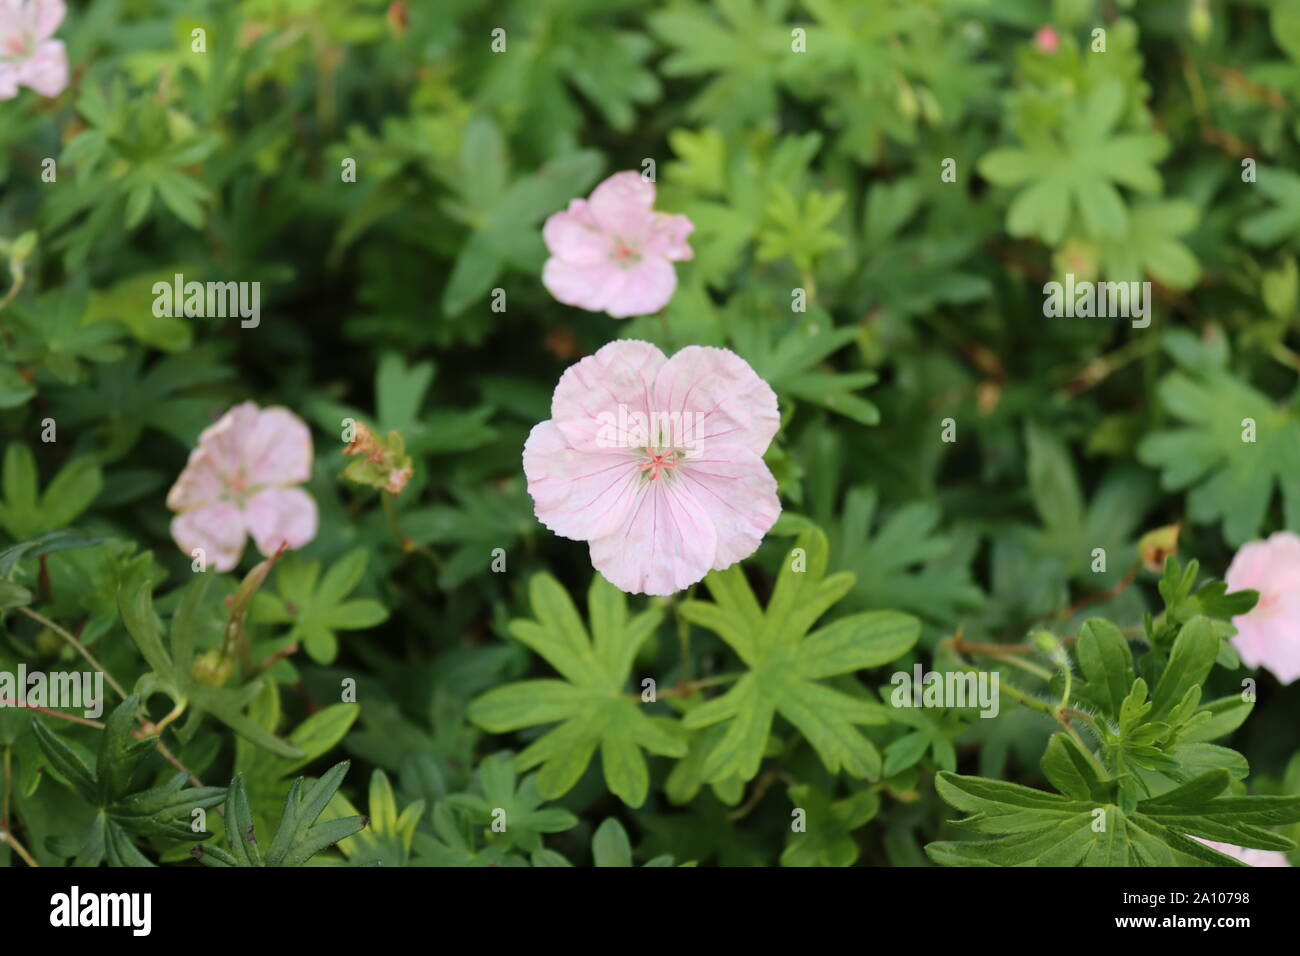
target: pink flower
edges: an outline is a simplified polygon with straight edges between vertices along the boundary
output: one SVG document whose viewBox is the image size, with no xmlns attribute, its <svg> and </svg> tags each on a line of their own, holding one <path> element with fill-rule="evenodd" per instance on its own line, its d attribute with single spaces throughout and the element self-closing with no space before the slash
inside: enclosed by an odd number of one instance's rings
<svg viewBox="0 0 1300 956">
<path fill-rule="evenodd" d="M 659 312 L 670 300 L 678 282 L 671 262 L 690 259 L 694 255 L 686 240 L 695 227 L 686 216 L 654 212 L 655 185 L 633 170 L 614 174 L 595 188 L 589 200 L 573 199 L 568 209 L 551 215 L 544 225 L 543 236 L 551 256 L 544 265 L 542 280 L 549 292 L 562 303 L 591 311 L 604 311 L 616 319 Z"/>
<path fill-rule="evenodd" d="M 64 0 L 0 0 L 0 100 L 16 98 L 20 86 L 26 86 L 47 97 L 58 96 L 68 83 L 68 66 L 64 42 L 51 38 L 66 14 Z"/>
<path fill-rule="evenodd" d="M 1287 859 L 1286 854 L 1280 851 L 1273 851 L 1245 848 L 1234 845 L 1207 840 L 1197 837 L 1193 838 L 1217 851 L 1241 861 L 1252 867 L 1290 867 L 1291 863 Z"/>
<path fill-rule="evenodd" d="M 1238 633 L 1231 639 L 1242 660 L 1248 667 L 1265 667 L 1286 685 L 1300 677 L 1300 536 L 1288 531 L 1274 533 L 1266 540 L 1247 543 L 1238 550 L 1225 576 L 1229 592 L 1252 588 L 1260 593 L 1259 601 L 1249 613 L 1232 618 Z"/>
<path fill-rule="evenodd" d="M 1057 33 L 1053 27 L 1049 26 L 1043 26 L 1035 33 L 1034 40 L 1035 45 L 1038 50 L 1048 55 L 1055 54 L 1059 47 L 1059 38 Z"/>
<path fill-rule="evenodd" d="M 205 429 L 167 498 L 167 506 L 178 513 L 170 525 L 173 538 L 186 554 L 200 547 L 213 567 L 220 571 L 231 571 L 239 561 L 247 534 L 251 534 L 260 552 L 270 558 L 283 544 L 294 550 L 311 541 L 317 532 L 317 503 L 303 490 L 294 486 L 309 479 L 314 453 L 309 429 L 297 416 L 283 408 L 260 409 L 252 402 L 245 402 L 228 410 L 219 421 Z"/>
<path fill-rule="evenodd" d="M 535 425 L 524 446 L 523 463 L 538 519 L 561 537 L 588 541 L 592 563 L 609 581 L 626 592 L 668 595 L 699 581 L 710 569 L 721 570 L 752 554 L 781 511 L 775 481 L 761 458 L 780 425 L 775 393 L 742 358 L 725 349 L 690 346 L 668 359 L 654 345 L 627 340 L 611 342 L 566 370 L 552 396 L 551 419 Z"/>
</svg>

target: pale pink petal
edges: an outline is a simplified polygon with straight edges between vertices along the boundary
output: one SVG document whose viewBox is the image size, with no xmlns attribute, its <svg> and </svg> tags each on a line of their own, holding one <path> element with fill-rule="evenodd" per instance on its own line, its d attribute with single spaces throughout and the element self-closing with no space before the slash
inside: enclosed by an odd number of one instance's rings
<svg viewBox="0 0 1300 956">
<path fill-rule="evenodd" d="M 665 259 L 646 256 L 634 265 L 618 270 L 617 281 L 608 281 L 601 291 L 604 298 L 602 307 L 612 318 L 624 318 L 656 313 L 667 305 L 676 289 L 677 279 L 673 266 Z"/>
<path fill-rule="evenodd" d="M 1238 632 L 1231 640 L 1246 667 L 1269 669 L 1284 685 L 1300 679 L 1300 537 L 1291 532 L 1278 532 L 1266 540 L 1247 543 L 1238 550 L 1225 576 L 1229 591 L 1248 589 L 1258 590 L 1260 596 L 1256 605 L 1249 613 L 1232 618 Z"/>
<path fill-rule="evenodd" d="M 251 488 L 302 483 L 310 478 L 313 458 L 313 446 L 310 430 L 300 418 L 284 408 L 273 407 L 262 410 L 242 437 L 241 450 L 242 462 Z"/>
<path fill-rule="evenodd" d="M 230 408 L 218 421 L 204 429 L 198 440 L 198 446 L 207 450 L 213 467 L 227 485 L 247 476 L 242 474 L 245 464 L 244 446 L 248 435 L 255 430 L 260 411 L 255 403 L 247 401 Z"/>
<path fill-rule="evenodd" d="M 616 340 L 569 367 L 562 375 L 552 398 L 552 419 L 570 446 L 579 450 L 594 451 L 609 444 L 602 440 L 601 428 L 612 420 L 617 424 L 621 405 L 627 414 L 636 413 L 648 415 L 651 389 L 657 374 L 667 360 L 661 351 L 650 343 L 634 340 Z"/>
<path fill-rule="evenodd" d="M 68 80 L 68 65 L 63 42 L 58 40 L 47 40 L 42 42 L 34 55 L 19 67 L 19 78 L 20 82 L 45 97 L 56 97 L 66 88 Z"/>
<path fill-rule="evenodd" d="M 7 54 L 12 51 L 6 46 L 5 39 L 11 37 L 20 37 L 32 29 L 28 19 L 28 14 L 20 0 L 0 0 L 0 54 Z"/>
<path fill-rule="evenodd" d="M 19 89 L 19 73 L 17 68 L 9 64 L 0 63 L 0 100 L 8 100 L 16 97 Z"/>
<path fill-rule="evenodd" d="M 224 474 L 220 469 L 211 448 L 201 444 L 191 451 L 186 465 L 167 495 L 166 504 L 170 510 L 183 510 L 223 499 L 228 493 L 228 486 Z"/>
<path fill-rule="evenodd" d="M 592 217 L 586 200 L 576 199 L 571 202 L 568 210 L 557 212 L 548 218 L 543 228 L 543 237 L 551 255 L 575 266 L 588 266 L 600 264 L 608 260 L 612 242 L 611 237 L 599 228 Z"/>
<path fill-rule="evenodd" d="M 1278 851 L 1269 851 L 1242 847 L 1235 845 L 1209 840 L 1198 837 L 1191 837 L 1217 851 L 1254 867 L 1291 867 L 1284 852 Z"/>
<path fill-rule="evenodd" d="M 1288 619 L 1268 618 L 1256 621 L 1250 619 L 1250 615 L 1233 619 L 1239 632 L 1231 641 L 1246 667 L 1267 669 L 1283 684 L 1288 684 L 1300 677 L 1300 631 L 1295 622 L 1298 618 L 1293 614 Z"/>
<path fill-rule="evenodd" d="M 553 256 L 544 263 L 542 275 L 543 285 L 556 300 L 564 304 L 594 312 L 604 311 L 613 294 L 622 286 L 624 268 L 607 261 L 589 265 L 577 265 Z"/>
<path fill-rule="evenodd" d="M 709 517 L 716 529 L 717 543 L 712 569 L 721 570 L 753 554 L 781 513 L 776 481 L 761 458 L 744 446 L 711 443 L 699 453 L 691 452 L 677 470 L 679 480 Z"/>
<path fill-rule="evenodd" d="M 268 557 L 274 555 L 283 544 L 290 549 L 300 548 L 315 538 L 318 522 L 317 506 L 313 498 L 301 488 L 266 488 L 251 496 L 244 506 L 244 522 L 262 554 Z"/>
<path fill-rule="evenodd" d="M 31 19 L 32 32 L 37 40 L 44 40 L 50 37 L 58 27 L 66 15 L 66 10 L 64 0 L 29 0 L 28 9 L 28 14 Z"/>
<path fill-rule="evenodd" d="M 694 230 L 695 226 L 686 216 L 661 213 L 655 213 L 651 225 L 651 229 L 644 243 L 642 252 L 646 255 L 660 257 L 671 261 L 690 260 L 693 256 L 693 252 L 686 239 Z"/>
<path fill-rule="evenodd" d="M 611 533 L 623 523 L 642 483 L 641 467 L 632 450 L 614 448 L 597 453 L 577 451 L 568 445 L 561 431 L 549 420 L 533 427 L 524 447 L 523 462 L 529 492 L 534 500 L 536 517 L 550 530 L 566 538 L 588 540 Z"/>
<path fill-rule="evenodd" d="M 246 538 L 243 520 L 238 507 L 229 502 L 209 502 L 182 512 L 173 519 L 170 530 L 173 538 L 184 553 L 193 556 L 194 549 L 202 549 L 204 559 L 209 566 L 220 572 L 230 571 L 237 566 Z"/>
<path fill-rule="evenodd" d="M 701 580 L 711 567 L 716 550 L 716 533 L 710 517 L 681 482 L 666 478 L 641 483 L 631 509 L 620 528 L 589 543 L 592 565 L 610 582 L 627 593 L 665 596 L 677 592 Z"/>
<path fill-rule="evenodd" d="M 597 186 L 590 197 L 589 208 L 593 218 L 600 228 L 612 236 L 630 239 L 641 237 L 648 233 L 655 195 L 655 185 L 643 179 L 642 175 L 635 171 L 624 171 L 612 175 Z"/>
<path fill-rule="evenodd" d="M 702 415 L 701 441 L 723 441 L 742 445 L 760 457 L 765 453 L 780 424 L 776 395 L 743 359 L 729 350 L 702 346 L 690 346 L 679 351 L 660 369 L 655 382 L 651 405 L 658 412 Z"/>
</svg>

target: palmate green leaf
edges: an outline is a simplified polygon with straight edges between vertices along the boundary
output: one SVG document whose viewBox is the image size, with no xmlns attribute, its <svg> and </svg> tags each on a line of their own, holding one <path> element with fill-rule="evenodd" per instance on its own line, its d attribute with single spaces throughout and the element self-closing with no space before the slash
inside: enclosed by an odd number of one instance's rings
<svg viewBox="0 0 1300 956">
<path fill-rule="evenodd" d="M 905 504 L 878 521 L 879 492 L 873 487 L 861 486 L 850 489 L 845 496 L 840 520 L 833 529 L 830 538 L 835 565 L 856 573 L 856 582 L 844 600 L 851 608 L 893 607 L 945 625 L 955 620 L 961 609 L 978 607 L 984 598 L 966 570 L 957 571 L 940 563 L 955 552 L 954 539 L 937 533 L 943 514 L 937 502 L 920 500 Z"/>
<path fill-rule="evenodd" d="M 727 128 L 743 127 L 776 111 L 778 75 L 790 65 L 790 29 L 784 24 L 790 0 L 722 0 L 718 3 L 681 5 L 650 15 L 649 28 L 674 51 L 661 65 L 666 76 L 713 75 L 709 82 L 687 107 L 691 118 Z"/>
<path fill-rule="evenodd" d="M 1245 865 L 1194 840 L 1191 836 L 1260 849 L 1290 849 L 1291 841 L 1265 828 L 1300 821 L 1300 797 L 1220 797 L 1231 781 L 1228 770 L 1212 770 L 1165 794 L 1145 800 L 1126 810 L 1104 798 L 1096 788 L 1102 784 L 1083 757 L 1061 752 L 1078 746 L 1060 733 L 1054 739 L 1063 741 L 1044 758 L 1044 769 L 1053 783 L 1068 787 L 1068 796 L 999 781 L 941 772 L 935 782 L 942 799 L 969 815 L 955 823 L 988 839 L 936 842 L 925 847 L 929 856 L 940 864 L 975 866 L 1235 866 Z"/>
<path fill-rule="evenodd" d="M 194 809 L 211 809 L 225 798 L 224 787 L 188 787 L 186 773 L 179 772 L 162 785 L 138 791 L 131 790 L 133 773 L 143 758 L 153 750 L 154 738 L 132 738 L 142 700 L 133 694 L 121 702 L 108 716 L 93 769 L 60 737 L 39 720 L 33 721 L 34 736 L 49 764 L 96 812 L 89 826 L 74 838 L 77 866 L 97 866 L 106 857 L 112 866 L 154 866 L 133 843 L 135 837 L 158 838 L 189 842 L 206 839 L 212 834 L 191 828 Z"/>
<path fill-rule="evenodd" d="M 510 554 L 515 543 L 535 526 L 531 502 L 522 479 L 510 479 L 491 486 L 472 487 L 466 483 L 457 482 L 447 490 L 454 504 L 438 504 L 402 512 L 402 529 L 415 544 L 443 546 L 450 550 L 438 572 L 438 587 L 451 592 L 475 576 L 491 573 L 493 551 L 500 547 Z"/>
<path fill-rule="evenodd" d="M 610 128 L 626 133 L 635 122 L 637 105 L 657 101 L 662 89 L 655 72 L 644 63 L 655 52 L 655 45 L 644 33 L 618 29 L 619 24 L 602 19 L 636 3 L 630 0 L 572 0 L 566 3 L 527 4 L 513 10 L 508 56 L 492 56 L 480 89 L 482 101 L 520 116 L 520 124 L 536 129 L 534 136 L 543 147 L 567 141 L 580 126 L 585 115 L 572 93 L 575 89 L 596 108 Z"/>
<path fill-rule="evenodd" d="M 854 725 L 886 723 L 889 710 L 864 691 L 855 697 L 817 682 L 822 679 L 888 663 L 909 651 L 919 638 L 920 624 L 915 618 L 893 611 L 870 611 L 842 618 L 809 634 L 815 622 L 852 588 L 855 576 L 848 571 L 826 576 L 828 545 L 824 532 L 814 528 L 801 534 L 783 566 L 766 609 L 761 608 L 739 565 L 707 575 L 705 582 L 713 602 L 683 601 L 681 612 L 686 619 L 717 633 L 738 654 L 747 671 L 729 691 L 690 712 L 682 725 L 695 730 L 727 721 L 727 730 L 705 763 L 704 778 L 714 782 L 736 775 L 747 781 L 757 774 L 773 721 L 778 713 L 801 731 L 831 773 L 843 769 L 857 778 L 876 778 L 881 772 L 881 753 Z"/>
<path fill-rule="evenodd" d="M 381 769 L 375 769 L 372 774 L 369 792 L 368 815 L 369 826 L 357 833 L 339 842 L 338 847 L 350 866 L 406 866 L 410 862 L 416 829 L 425 812 L 426 804 L 424 800 L 418 799 L 406 805 L 399 815 L 395 796 L 387 775 Z M 358 815 L 356 810 L 343 794 L 337 793 L 321 816 L 322 822 Z"/>
<path fill-rule="evenodd" d="M 1137 557 L 1137 539 L 1142 520 L 1156 500 L 1155 482 L 1143 470 L 1119 465 L 1107 470 L 1090 501 L 1086 501 L 1067 444 L 1048 427 L 1031 421 L 1026 425 L 1027 481 L 1031 498 L 1043 528 L 1031 530 L 1026 539 L 1036 555 L 1058 558 L 1067 576 L 1085 581 L 1094 592 L 1116 585 Z M 1095 550 L 1101 548 L 1105 556 L 1105 570 L 1095 570 Z"/>
<path fill-rule="evenodd" d="M 1098 85 L 1084 101 L 1062 118 L 1062 125 L 1054 134 L 1022 147 L 996 149 L 984 155 L 977 164 L 980 174 L 995 185 L 1024 186 L 1007 210 L 1007 232 L 1016 237 L 1034 236 L 1055 247 L 1066 237 L 1077 218 L 1082 234 L 1097 241 L 1125 235 L 1130 220 L 1117 184 L 1151 195 L 1159 191 L 1162 180 L 1154 164 L 1169 150 L 1166 138 L 1156 132 L 1126 133 L 1116 132 L 1125 105 L 1125 87 L 1119 79 L 1112 79 Z"/>
<path fill-rule="evenodd" d="M 1129 209 L 1128 227 L 1124 236 L 1107 239 L 1099 248 L 1103 271 L 1108 281 L 1142 281 L 1148 274 L 1164 285 L 1174 289 L 1190 289 L 1199 281 L 1201 269 L 1197 258 L 1179 238 L 1193 230 L 1201 216 L 1195 204 L 1187 200 L 1142 200 Z"/>
<path fill-rule="evenodd" d="M 509 852 L 508 846 L 502 843 L 480 846 L 483 828 L 471 822 L 462 814 L 457 814 L 443 801 L 434 806 L 430 814 L 433 834 L 418 829 L 413 840 L 416 865 L 450 867 L 527 866 L 526 860 L 517 854 Z"/>
<path fill-rule="evenodd" d="M 880 417 L 878 408 L 859 393 L 877 381 L 874 371 L 838 372 L 821 369 L 824 361 L 855 339 L 859 330 L 852 327 L 834 328 L 829 313 L 819 307 L 813 307 L 805 320 L 778 339 L 774 335 L 771 322 L 732 310 L 728 315 L 728 334 L 735 348 L 778 393 L 815 404 L 865 425 L 878 424 Z"/>
<path fill-rule="evenodd" d="M 1286 527 L 1300 531 L 1300 418 L 1294 408 L 1279 404 L 1229 372 L 1227 344 L 1217 330 L 1207 343 L 1182 330 L 1172 330 L 1166 337 L 1165 347 L 1181 368 L 1165 375 L 1157 390 L 1163 407 L 1179 422 L 1177 427 L 1147 435 L 1138 446 L 1139 460 L 1162 471 L 1161 484 L 1168 491 L 1188 490 L 1187 505 L 1190 518 L 1197 523 L 1221 522 L 1225 539 L 1234 547 L 1259 535 L 1276 491 L 1280 489 Z M 1253 422 L 1254 440 L 1248 440 Z"/>
<path fill-rule="evenodd" d="M 107 460 L 120 458 L 133 448 L 147 426 L 168 434 L 188 448 L 193 446 L 200 431 L 212 423 L 214 413 L 224 406 L 216 399 L 185 394 L 190 390 L 229 378 L 234 370 L 217 362 L 215 348 L 200 346 L 188 351 L 164 357 L 143 369 L 144 352 L 132 350 L 122 362 L 96 366 L 89 384 L 73 389 L 61 390 L 53 401 L 59 428 L 94 434 L 103 446 L 102 457 Z"/>
<path fill-rule="evenodd" d="M 578 824 L 578 818 L 568 811 L 556 808 L 542 809 L 543 799 L 537 790 L 536 775 L 529 775 L 519 782 L 509 756 L 498 754 L 484 760 L 478 771 L 478 793 L 454 794 L 447 798 L 447 805 L 466 814 L 476 824 L 489 828 L 488 842 L 502 842 L 508 847 L 533 852 L 542 849 L 542 834 L 565 832 Z"/>
<path fill-rule="evenodd" d="M 560 209 L 569 199 L 584 192 L 597 178 L 601 165 L 600 155 L 592 150 L 573 151 L 557 157 L 532 173 L 507 184 L 498 171 L 485 174 L 482 168 L 484 152 L 494 164 L 506 146 L 493 120 L 481 115 L 472 120 L 462 146 L 458 167 L 449 179 L 460 200 L 449 204 L 449 211 L 472 229 L 460 250 L 443 292 L 442 307 L 448 317 L 456 316 L 489 292 L 507 265 L 534 271 L 545 259 L 545 247 L 535 226 L 543 217 Z"/>
<path fill-rule="evenodd" d="M 291 786 L 277 831 L 269 847 L 263 852 L 257 838 L 253 817 L 244 787 L 243 774 L 237 774 L 232 780 L 226 799 L 226 848 L 198 845 L 190 852 L 203 864 L 216 867 L 294 867 L 306 865 L 316 854 L 364 829 L 369 823 L 363 816 L 350 816 L 317 822 L 340 787 L 350 765 L 348 760 L 334 766 L 304 790 L 304 778 L 298 777 Z"/>
<path fill-rule="evenodd" d="M 965 305 L 988 297 L 993 289 L 988 279 L 962 268 L 978 244 L 972 235 L 951 235 L 930 221 L 919 222 L 920 210 L 927 198 L 924 183 L 917 177 L 874 183 L 865 193 L 863 216 L 863 252 L 867 258 L 858 284 L 869 308 L 879 308 L 889 314 L 908 315 L 928 312 L 941 304 Z"/>
<path fill-rule="evenodd" d="M 84 376 L 83 361 L 104 363 L 119 361 L 125 353 L 116 342 L 124 332 L 119 326 L 106 322 L 90 322 L 86 317 L 88 300 L 86 294 L 59 290 L 22 303 L 13 312 L 13 324 L 18 337 L 11 355 L 14 359 L 46 370 L 62 384 L 78 384 Z"/>
<path fill-rule="evenodd" d="M 366 629 L 388 620 L 388 610 L 376 600 L 368 598 L 347 599 L 362 579 L 368 559 L 368 552 L 363 546 L 345 554 L 320 577 L 321 563 L 304 561 L 293 554 L 284 555 L 275 566 L 277 594 L 261 591 L 255 596 L 249 619 L 254 622 L 291 624 L 288 638 L 302 643 L 309 656 L 320 664 L 331 664 L 339 652 L 336 631 Z"/>
<path fill-rule="evenodd" d="M 0 524 L 11 537 L 19 541 L 37 537 L 70 524 L 86 510 L 98 495 L 102 487 L 101 471 L 95 460 L 86 456 L 73 458 L 58 471 L 44 490 L 40 492 L 35 458 L 27 444 L 15 441 L 7 444 L 0 480 L 3 497 L 0 501 Z"/>
<path fill-rule="evenodd" d="M 536 784 L 541 797 L 552 800 L 571 790 L 599 748 L 605 780 L 611 791 L 630 806 L 639 807 L 646 799 L 650 777 L 643 751 L 677 758 L 686 755 L 687 745 L 646 714 L 638 699 L 627 695 L 627 684 L 637 650 L 661 622 L 664 612 L 654 607 L 629 618 L 624 594 L 595 573 L 588 594 L 589 631 L 565 589 L 551 575 L 540 572 L 530 580 L 530 600 L 535 618 L 511 621 L 510 633 L 546 660 L 564 678 L 519 681 L 490 691 L 473 701 L 467 711 L 470 720 L 492 733 L 503 733 L 541 724 L 560 723 L 517 756 L 514 766 L 523 771 L 541 765 Z"/>
<path fill-rule="evenodd" d="M 845 239 L 831 228 L 846 199 L 843 192 L 826 193 L 810 189 L 799 198 L 783 185 L 777 184 L 766 208 L 764 222 L 759 232 L 756 256 L 759 261 L 770 261 L 790 256 L 797 268 L 805 272 L 812 270 L 820 255 L 844 247 Z"/>
<path fill-rule="evenodd" d="M 852 834 L 873 819 L 880 810 L 880 796 L 873 791 L 860 791 L 833 803 L 825 793 L 815 787 L 804 784 L 791 787 L 789 795 L 792 805 L 803 812 L 804 830 L 794 832 L 780 858 L 781 866 L 852 866 L 857 860 L 861 851 Z"/>
</svg>

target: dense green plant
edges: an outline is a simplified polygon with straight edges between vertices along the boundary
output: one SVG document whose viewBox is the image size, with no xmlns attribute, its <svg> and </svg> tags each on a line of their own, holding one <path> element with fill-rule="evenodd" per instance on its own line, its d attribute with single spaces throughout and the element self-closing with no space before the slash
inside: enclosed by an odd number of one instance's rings
<svg viewBox="0 0 1300 956">
<path fill-rule="evenodd" d="M 0 601 L 0 865 L 260 866 L 1211 865 L 1300 859 L 1300 615 L 1285 550 L 1300 527 L 1300 121 L 1300 11 L 1291 0 L 665 0 L 233 0 L 72 0 L 56 31 L 71 69 L 57 91 L 13 64 L 39 54 L 0 19 Z M 773 389 L 777 407 L 762 458 L 782 511 L 754 553 L 667 597 L 624 594 L 592 565 L 595 549 L 547 530 L 520 456 L 566 369 L 613 340 L 728 349 Z M 548 219 L 628 169 L 654 183 L 654 208 L 691 224 L 664 309 L 624 320 L 558 302 L 546 280 Z M 311 502 L 312 530 L 295 548 L 253 500 L 266 489 L 217 453 L 235 411 L 278 418 L 276 501 Z M 1143 318 L 1050 315 L 1048 283 L 1150 281 Z M 162 307 L 176 282 L 257 287 L 258 315 Z M 219 547 L 194 547 L 193 476 L 214 459 L 222 519 L 201 528 Z M 58 698 L 55 674 L 103 675 L 98 700 Z M 926 676 L 994 691 L 994 699 L 926 697 Z M 1293 625 L 1260 651 L 1262 620 Z M 49 675 L 40 695 L 16 675 Z"/>
</svg>

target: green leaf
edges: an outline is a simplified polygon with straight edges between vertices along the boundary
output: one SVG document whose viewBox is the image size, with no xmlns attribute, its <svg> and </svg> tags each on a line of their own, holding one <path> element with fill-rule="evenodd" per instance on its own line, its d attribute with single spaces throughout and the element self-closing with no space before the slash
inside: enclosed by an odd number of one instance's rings
<svg viewBox="0 0 1300 956">
<path fill-rule="evenodd" d="M 593 864 L 598 867 L 629 867 L 633 866 L 631 845 L 627 833 L 617 820 L 612 818 L 604 820 L 594 834 L 592 842 Z"/>
<path fill-rule="evenodd" d="M 337 631 L 369 628 L 387 620 L 389 611 L 373 599 L 347 599 L 360 582 L 368 560 L 366 548 L 356 548 L 334 563 L 315 587 L 321 565 L 303 561 L 294 554 L 283 555 L 276 568 L 277 595 L 260 592 L 255 599 L 250 617 L 253 622 L 291 623 L 288 639 L 301 641 L 308 654 L 319 663 L 331 664 L 337 655 Z"/>
<path fill-rule="evenodd" d="M 85 511 L 98 495 L 102 486 L 101 472 L 97 463 L 89 457 L 74 458 L 58 472 L 43 492 L 38 494 L 38 478 L 35 459 L 27 445 L 20 442 L 10 442 L 5 451 L 2 479 L 4 497 L 0 504 L 0 525 L 14 538 L 20 540 L 34 538 L 70 524 Z"/>
<path fill-rule="evenodd" d="M 490 839 L 502 841 L 506 846 L 534 852 L 542 848 L 542 834 L 566 831 L 577 825 L 579 819 L 567 811 L 556 809 L 540 809 L 543 799 L 537 788 L 537 775 L 530 775 L 517 782 L 510 756 L 495 755 L 486 759 L 480 767 L 478 775 L 479 794 L 454 794 L 447 799 L 448 806 L 465 812 L 476 823 L 490 828 Z"/>
<path fill-rule="evenodd" d="M 1052 246 L 1059 245 L 1078 221 L 1079 232 L 1091 239 L 1105 240 L 1124 235 L 1130 226 L 1125 202 L 1115 186 L 1120 185 L 1151 195 L 1160 190 L 1161 179 L 1155 165 L 1168 152 L 1168 142 L 1160 133 L 1116 131 L 1124 111 L 1125 87 L 1119 79 L 1113 79 L 1097 85 L 1086 98 L 1064 113 L 1050 136 L 1043 136 L 1022 148 L 999 148 L 981 157 L 977 168 L 983 177 L 998 186 L 1023 186 L 1007 210 L 1006 228 L 1015 237 L 1035 237 Z"/>
<path fill-rule="evenodd" d="M 141 699 L 134 695 L 127 697 L 110 713 L 100 740 L 94 771 L 70 747 L 39 720 L 32 723 L 36 739 L 49 764 L 70 784 L 77 794 L 97 811 L 90 824 L 77 836 L 77 866 L 96 866 L 106 855 L 111 866 L 153 866 L 132 842 L 134 837 L 163 838 L 185 842 L 205 839 L 211 834 L 191 828 L 192 812 L 196 809 L 210 809 L 226 799 L 224 787 L 187 787 L 187 773 L 177 773 L 164 784 L 139 791 L 131 790 L 132 775 L 142 758 L 153 750 L 154 738 L 134 739 Z"/>
<path fill-rule="evenodd" d="M 875 817 L 879 811 L 881 802 L 878 794 L 870 791 L 861 791 L 833 803 L 817 788 L 807 784 L 790 787 L 790 799 L 797 812 L 802 811 L 802 830 L 795 830 L 780 858 L 781 866 L 851 866 L 858 860 L 860 849 L 852 834 Z"/>
<path fill-rule="evenodd" d="M 946 865 L 1129 866 L 1230 866 L 1242 864 L 1195 841 L 1186 834 L 1255 848 L 1288 849 L 1291 841 L 1264 828 L 1300 820 L 1300 797 L 1217 797 L 1231 782 L 1228 770 L 1213 770 L 1166 794 L 1138 802 L 1131 811 L 1104 800 L 1063 796 L 999 781 L 942 772 L 935 785 L 945 801 L 968 815 L 957 826 L 991 838 L 929 844 L 925 850 L 935 861 Z M 1055 757 L 1050 766 L 1078 792 L 1086 785 L 1087 774 L 1076 775 Z"/>
<path fill-rule="evenodd" d="M 226 849 L 197 845 L 191 853 L 205 865 L 221 867 L 294 867 L 306 865 L 315 855 L 367 827 L 367 820 L 357 815 L 317 822 L 338 790 L 349 767 L 349 762 L 345 761 L 335 765 L 304 791 L 304 778 L 298 777 L 291 786 L 277 831 L 268 849 L 263 853 L 258 842 L 241 773 L 232 779 L 226 800 Z"/>
<path fill-rule="evenodd" d="M 1204 343 L 1184 330 L 1174 330 L 1166 338 L 1166 348 L 1183 369 L 1167 373 L 1157 388 L 1162 405 L 1181 424 L 1146 436 L 1137 447 L 1140 461 L 1162 470 L 1161 485 L 1168 491 L 1190 489 L 1186 502 L 1190 518 L 1199 524 L 1221 520 L 1225 539 L 1234 546 L 1258 536 L 1277 488 L 1281 491 L 1286 527 L 1300 531 L 1300 422 L 1294 408 L 1284 407 L 1228 371 L 1226 343 L 1217 331 Z"/>
<path fill-rule="evenodd" d="M 510 622 L 510 633 L 547 661 L 564 678 L 522 681 L 497 688 L 477 698 L 467 710 L 470 720 L 492 733 L 503 733 L 541 724 L 560 723 L 521 752 L 514 763 L 522 771 L 541 765 L 537 780 L 538 791 L 546 800 L 558 797 L 572 789 L 599 748 L 605 780 L 611 791 L 631 807 L 641 806 L 648 792 L 649 772 L 643 752 L 681 758 L 688 751 L 684 743 L 649 717 L 638 699 L 625 694 L 636 651 L 661 623 L 663 611 L 657 607 L 628 617 L 625 595 L 595 573 L 588 594 L 589 631 L 564 588 L 549 574 L 537 574 L 531 579 L 529 591 L 534 618 Z"/>
<path fill-rule="evenodd" d="M 843 572 L 826 577 L 828 545 L 824 533 L 814 528 L 802 534 L 785 561 L 766 610 L 761 609 L 738 564 L 704 579 L 714 603 L 691 600 L 680 605 L 683 617 L 718 634 L 738 655 L 748 670 L 730 690 L 689 713 L 683 723 L 688 728 L 702 728 L 726 721 L 728 729 L 709 757 L 704 770 L 705 780 L 718 781 L 737 774 L 744 781 L 756 776 L 775 715 L 781 714 L 803 734 L 831 773 L 844 769 L 858 778 L 877 778 L 882 770 L 880 752 L 854 725 L 886 723 L 888 711 L 864 690 L 854 696 L 816 682 L 822 679 L 882 665 L 908 652 L 920 635 L 919 621 L 897 612 L 879 611 L 849 616 L 808 634 L 814 623 L 852 588 L 854 575 Z"/>
</svg>

